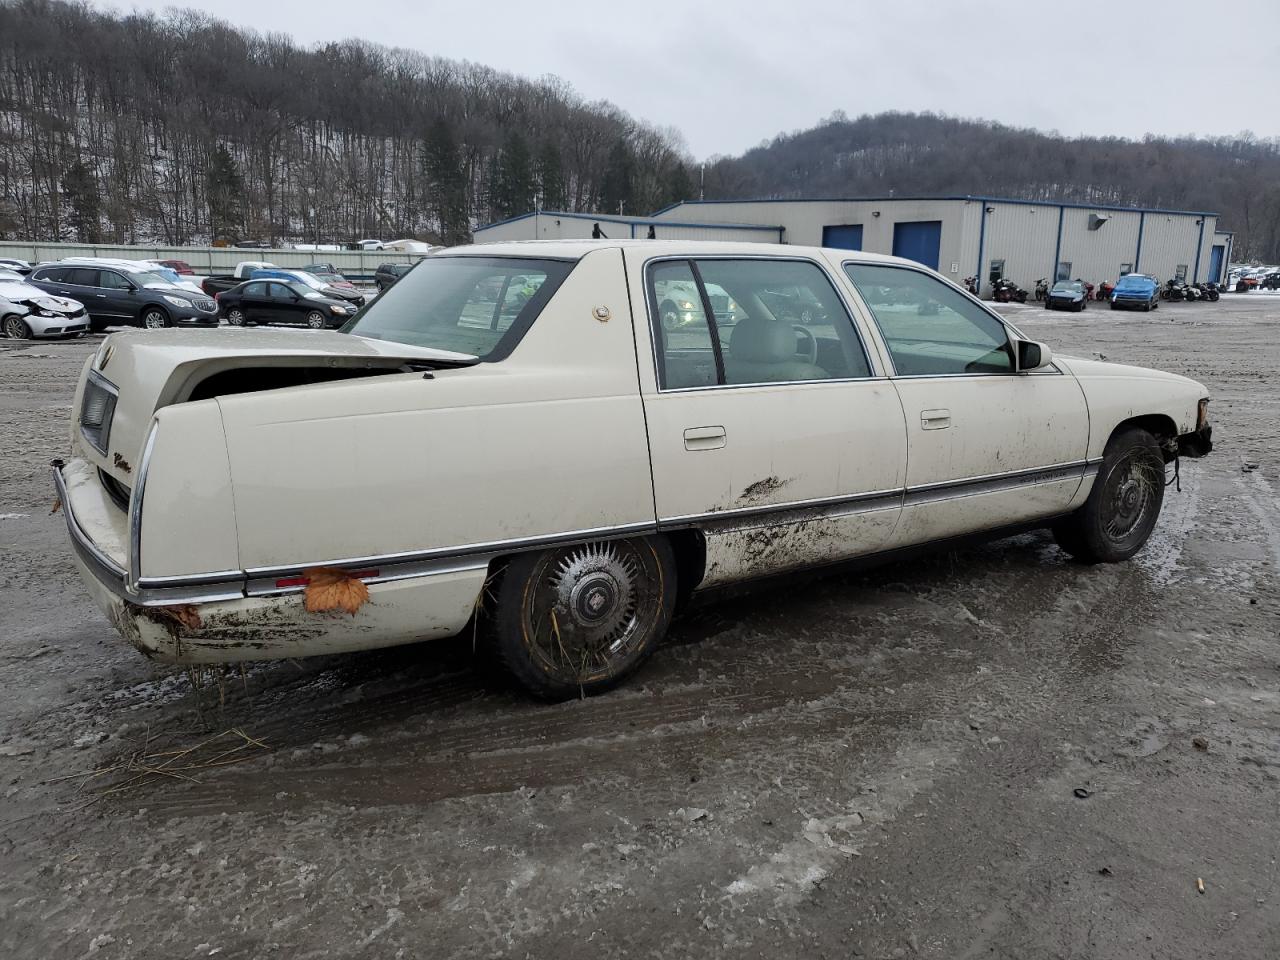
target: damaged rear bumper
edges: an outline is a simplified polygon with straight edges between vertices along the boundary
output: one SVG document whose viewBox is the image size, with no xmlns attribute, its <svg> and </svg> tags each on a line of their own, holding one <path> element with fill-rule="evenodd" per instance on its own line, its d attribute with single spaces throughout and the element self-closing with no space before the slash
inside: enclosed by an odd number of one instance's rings
<svg viewBox="0 0 1280 960">
<path fill-rule="evenodd" d="M 264 595 L 253 595 L 255 581 L 243 570 L 208 576 L 163 578 L 163 586 L 130 573 L 130 519 L 110 500 L 90 463 L 78 460 L 51 462 L 53 480 L 65 518 L 77 568 L 93 600 L 122 637 L 148 657 L 169 663 L 202 664 L 303 657 L 353 651 L 454 635 L 468 623 L 488 572 L 485 559 L 432 568 L 409 576 L 388 570 L 384 576 L 368 578 L 369 599 L 354 616 L 340 612 L 308 613 L 302 588 L 281 588 Z"/>
</svg>

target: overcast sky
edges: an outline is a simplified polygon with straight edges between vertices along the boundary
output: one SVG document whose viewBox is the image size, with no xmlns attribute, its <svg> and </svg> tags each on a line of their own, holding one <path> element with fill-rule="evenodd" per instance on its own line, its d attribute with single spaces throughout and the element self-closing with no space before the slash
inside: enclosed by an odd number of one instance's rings
<svg viewBox="0 0 1280 960">
<path fill-rule="evenodd" d="M 709 0 L 614 2 L 607 0 L 343 0 L 95 0 L 101 6 L 159 11 L 175 5 L 200 9 L 243 27 L 290 34 L 302 44 L 354 37 L 487 65 L 530 77 L 558 74 L 588 99 L 608 99 L 638 117 L 680 130 L 695 157 L 739 153 L 779 133 L 806 128 L 839 109 L 851 116 L 888 110 L 927 111 L 995 120 L 1069 135 L 1234 134 L 1249 128 L 1260 137 L 1280 135 L 1280 0 L 1130 0 L 1037 2 L 1033 0 Z"/>
</svg>

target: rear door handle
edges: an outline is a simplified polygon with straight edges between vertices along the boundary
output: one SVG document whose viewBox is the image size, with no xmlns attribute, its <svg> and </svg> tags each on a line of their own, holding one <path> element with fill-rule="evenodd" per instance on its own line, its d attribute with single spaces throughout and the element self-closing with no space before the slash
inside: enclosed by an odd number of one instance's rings
<svg viewBox="0 0 1280 960">
<path fill-rule="evenodd" d="M 923 430 L 933 430 L 949 428 L 951 424 L 950 411 L 946 409 L 931 409 L 921 411 L 921 425 Z"/>
<path fill-rule="evenodd" d="M 725 428 L 721 426 L 703 426 L 705 427 L 687 428 L 684 432 L 684 445 L 687 450 L 694 451 L 712 450 L 722 448 L 726 445 L 727 439 Z"/>
</svg>

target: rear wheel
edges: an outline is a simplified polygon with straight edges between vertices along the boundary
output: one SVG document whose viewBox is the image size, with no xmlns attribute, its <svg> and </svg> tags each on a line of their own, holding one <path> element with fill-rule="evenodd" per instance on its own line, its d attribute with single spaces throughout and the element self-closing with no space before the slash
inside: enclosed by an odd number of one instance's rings
<svg viewBox="0 0 1280 960">
<path fill-rule="evenodd" d="M 1138 552 L 1148 539 L 1159 516 L 1165 488 L 1164 461 L 1156 438 L 1141 428 L 1130 428 L 1114 435 L 1107 446 L 1101 466 L 1088 499 L 1079 511 L 1054 526 L 1053 532 L 1058 545 L 1077 559 L 1087 563 L 1116 562 L 1128 559 Z"/>
<path fill-rule="evenodd" d="M 665 538 L 638 538 L 592 542 L 516 556 L 500 575 L 485 631 L 488 653 L 507 676 L 531 694 L 547 700 L 560 700 L 603 692 L 637 669 L 656 647 L 668 628 L 674 609 L 676 581 L 674 555 Z"/>
<path fill-rule="evenodd" d="M 322 312 L 313 310 L 307 314 L 306 321 L 307 326 L 312 329 L 323 329 L 326 325 L 326 317 Z"/>
<path fill-rule="evenodd" d="M 22 318 L 16 315 L 11 315 L 4 318 L 2 330 L 6 338 L 18 340 L 31 338 L 31 330 Z"/>
<path fill-rule="evenodd" d="M 227 312 L 226 317 L 228 324 L 232 326 L 244 326 L 246 322 L 246 318 L 244 312 L 238 308 L 233 308 Z"/>
<path fill-rule="evenodd" d="M 148 329 L 160 329 L 171 325 L 168 316 L 165 311 L 157 307 L 148 307 L 144 312 L 142 316 L 142 325 Z"/>
</svg>

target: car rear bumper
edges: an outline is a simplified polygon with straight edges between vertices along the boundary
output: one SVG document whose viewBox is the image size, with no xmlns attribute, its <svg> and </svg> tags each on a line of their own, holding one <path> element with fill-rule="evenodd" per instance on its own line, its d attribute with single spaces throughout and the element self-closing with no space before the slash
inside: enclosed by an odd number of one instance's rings
<svg viewBox="0 0 1280 960">
<path fill-rule="evenodd" d="M 340 611 L 307 612 L 303 588 L 293 587 L 254 592 L 263 583 L 241 570 L 203 576 L 166 578 L 163 587 L 139 578 L 130 570 L 130 516 L 113 503 L 88 460 L 51 461 L 53 479 L 66 521 L 76 566 L 93 600 L 122 637 L 146 656 L 163 662 L 193 664 L 291 658 L 354 651 L 454 635 L 468 623 L 488 572 L 484 558 L 410 573 L 387 572 L 367 579 L 369 599 L 353 616 Z"/>
</svg>

